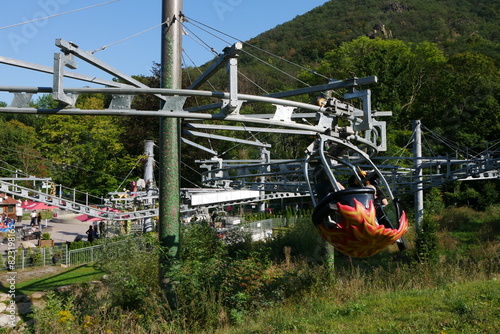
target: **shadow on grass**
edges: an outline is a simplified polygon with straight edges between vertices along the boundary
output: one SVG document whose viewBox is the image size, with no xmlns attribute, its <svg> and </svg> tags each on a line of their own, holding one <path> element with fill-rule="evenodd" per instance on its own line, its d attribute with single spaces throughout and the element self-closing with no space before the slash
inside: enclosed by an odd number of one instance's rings
<svg viewBox="0 0 500 334">
<path fill-rule="evenodd" d="M 59 287 L 72 284 L 88 282 L 100 278 L 104 273 L 98 270 L 93 265 L 81 265 L 58 273 L 54 275 L 50 275 L 40 278 L 35 278 L 24 282 L 16 283 L 16 295 L 29 294 L 38 291 L 46 291 L 55 289 Z M 9 293 L 9 287 L 2 284 L 0 287 L 0 292 Z M 17 277 L 23 273 L 17 272 Z"/>
<path fill-rule="evenodd" d="M 19 307 L 19 317 L 25 322 L 31 319 L 31 315 L 34 310 L 34 305 L 32 301 L 21 296 L 33 294 L 35 292 L 46 292 L 57 289 L 59 287 L 80 283 L 88 282 L 102 278 L 103 272 L 98 270 L 92 265 L 87 264 L 85 265 L 77 266 L 52 275 L 49 273 L 40 278 L 36 278 L 15 284 L 15 293 L 17 304 Z M 5 279 L 0 284 L 0 292 L 7 293 L 7 294 L 11 293 L 9 284 L 4 285 Z M 10 273 L 10 275 L 18 277 L 23 272 L 17 272 L 15 273 Z M 23 311 L 20 311 L 22 307 Z"/>
</svg>

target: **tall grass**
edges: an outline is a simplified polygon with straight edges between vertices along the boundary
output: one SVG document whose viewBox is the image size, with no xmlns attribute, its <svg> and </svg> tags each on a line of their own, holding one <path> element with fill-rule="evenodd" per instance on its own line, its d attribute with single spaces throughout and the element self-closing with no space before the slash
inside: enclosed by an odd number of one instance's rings
<svg viewBox="0 0 500 334">
<path fill-rule="evenodd" d="M 131 244 L 119 252 L 111 253 L 98 266 L 108 274 L 102 284 L 79 285 L 69 292 L 52 296 L 46 307 L 35 312 L 31 333 L 56 333 L 68 331 L 75 333 L 282 333 L 290 332 L 317 333 L 361 333 L 448 332 L 469 333 L 479 332 L 488 333 L 487 321 L 493 326 L 498 326 L 499 309 L 492 306 L 500 302 L 498 281 L 500 269 L 498 230 L 494 225 L 495 218 L 483 214 L 471 215 L 467 210 L 465 219 L 477 220 L 479 216 L 484 221 L 467 227 L 478 237 L 459 240 L 459 234 L 463 226 L 455 222 L 461 216 L 454 211 L 449 214 L 445 223 L 439 223 L 438 259 L 434 262 L 418 261 L 413 231 L 407 235 L 411 248 L 402 254 L 393 246 L 369 259 L 353 259 L 336 253 L 333 271 L 325 261 L 326 252 L 309 220 L 300 220 L 285 234 L 265 242 L 251 242 L 251 236 L 242 230 L 228 236 L 229 242 L 223 242 L 208 225 L 198 224 L 182 232 L 182 265 L 170 279 L 172 290 L 168 291 L 170 297 L 166 298 L 158 283 L 158 245 L 153 239 L 135 246 Z M 444 237 L 455 240 L 454 250 L 444 249 Z M 480 231 L 489 227 L 493 234 L 484 239 Z M 467 288 L 479 294 L 468 293 Z"/>
</svg>

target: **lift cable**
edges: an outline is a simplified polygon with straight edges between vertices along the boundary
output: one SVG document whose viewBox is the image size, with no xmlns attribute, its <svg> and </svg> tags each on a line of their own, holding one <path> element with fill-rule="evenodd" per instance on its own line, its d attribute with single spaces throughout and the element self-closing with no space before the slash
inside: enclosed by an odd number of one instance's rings
<svg viewBox="0 0 500 334">
<path fill-rule="evenodd" d="M 196 25 L 191 22 L 196 22 L 197 24 L 202 25 L 219 33 L 226 36 L 239 41 L 247 45 L 267 54 L 280 60 L 288 63 L 306 71 L 310 73 L 321 77 L 325 79 L 331 79 L 327 77 L 310 69 L 309 69 L 291 61 L 267 51 L 249 43 L 242 41 L 239 39 L 207 25 L 192 18 L 188 17 L 187 16 L 188 21 L 186 22 L 188 22 L 196 26 Z"/>
<path fill-rule="evenodd" d="M 18 23 L 14 24 L 8 26 L 0 27 L 0 31 L 1 30 L 21 25 L 28 24 L 34 22 L 43 20 L 59 16 L 76 12 L 96 7 L 108 4 L 119 1 L 121 0 L 113 0 L 111 1 L 110 1 L 82 8 L 65 12 L 43 17 L 39 17 L 35 19 Z"/>
<path fill-rule="evenodd" d="M 183 24 L 182 26 L 185 31 L 189 32 L 190 33 L 186 35 L 189 37 L 194 41 L 211 53 L 216 56 L 218 55 L 218 53 L 215 48 L 212 47 L 196 34 L 190 29 Z"/>
<path fill-rule="evenodd" d="M 132 167 L 127 175 L 122 181 L 118 187 L 116 188 L 115 192 L 119 192 L 117 191 L 122 187 L 125 182 L 129 177 L 133 171 L 137 168 L 138 164 L 142 161 L 145 156 L 146 155 L 141 155 L 137 160 L 136 164 Z"/>
<path fill-rule="evenodd" d="M 127 37 L 107 45 L 105 45 L 91 52 L 93 54 L 100 51 L 104 50 L 110 47 L 140 35 L 157 28 L 164 25 L 165 24 L 167 24 L 167 21 L 166 21 L 159 24 L 149 28 L 140 32 Z"/>
</svg>

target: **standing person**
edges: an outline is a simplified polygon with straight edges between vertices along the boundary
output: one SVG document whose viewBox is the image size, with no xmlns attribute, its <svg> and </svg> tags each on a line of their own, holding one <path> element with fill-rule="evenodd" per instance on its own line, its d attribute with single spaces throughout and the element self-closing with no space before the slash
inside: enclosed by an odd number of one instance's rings
<svg viewBox="0 0 500 334">
<path fill-rule="evenodd" d="M 93 237 L 94 235 L 93 239 L 95 240 L 99 238 L 98 228 L 97 225 L 94 225 L 93 230 Z"/>
<path fill-rule="evenodd" d="M 37 215 L 36 210 L 34 210 L 30 213 L 31 225 L 32 226 L 36 225 L 36 223 Z"/>
<path fill-rule="evenodd" d="M 90 225 L 88 230 L 86 232 L 88 241 L 91 243 L 92 243 L 94 239 L 94 234 L 93 227 L 94 226 Z"/>
<path fill-rule="evenodd" d="M 20 223 L 22 222 L 23 211 L 23 207 L 22 209 L 21 204 L 19 200 L 18 203 L 16 205 L 16 214 L 17 222 Z"/>
<path fill-rule="evenodd" d="M 39 226 L 41 225 L 42 217 L 41 212 L 38 212 L 37 217 L 36 215 L 37 225 Z"/>
<path fill-rule="evenodd" d="M 98 223 L 99 222 L 95 221 L 93 223 L 93 230 L 95 239 L 98 239 L 99 237 Z"/>
<path fill-rule="evenodd" d="M 137 188 L 136 182 L 134 181 L 132 181 L 130 185 L 130 190 L 132 193 L 132 195 L 130 196 L 134 197 L 136 196 Z"/>
<path fill-rule="evenodd" d="M 101 236 L 105 237 L 105 223 L 102 219 L 99 223 L 99 232 Z"/>
</svg>

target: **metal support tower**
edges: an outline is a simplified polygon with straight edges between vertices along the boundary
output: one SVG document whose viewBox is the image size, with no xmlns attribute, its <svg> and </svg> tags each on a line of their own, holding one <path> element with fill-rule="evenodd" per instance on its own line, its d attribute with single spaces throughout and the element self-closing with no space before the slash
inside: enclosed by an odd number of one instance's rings
<svg viewBox="0 0 500 334">
<path fill-rule="evenodd" d="M 421 130 L 421 124 L 420 120 L 413 121 L 414 135 L 414 141 L 413 145 L 415 178 L 415 183 L 416 187 L 414 195 L 415 207 L 415 226 L 417 233 L 421 232 L 421 223 L 423 219 L 424 204 L 423 193 L 423 184 L 422 157 L 422 153 Z"/>
<path fill-rule="evenodd" d="M 179 193 L 180 181 L 179 163 L 180 159 L 179 118 L 160 117 L 160 158 L 160 176 L 159 183 L 160 199 L 159 222 L 159 237 L 161 245 L 168 251 L 168 261 L 177 261 L 179 256 L 179 242 L 180 226 L 179 222 L 180 208 L 180 197 Z M 181 89 L 181 68 L 181 45 L 182 31 L 181 22 L 182 0 L 162 0 L 162 21 L 161 60 L 161 88 Z M 163 110 L 174 109 L 171 104 L 174 97 L 164 101 Z"/>
</svg>

